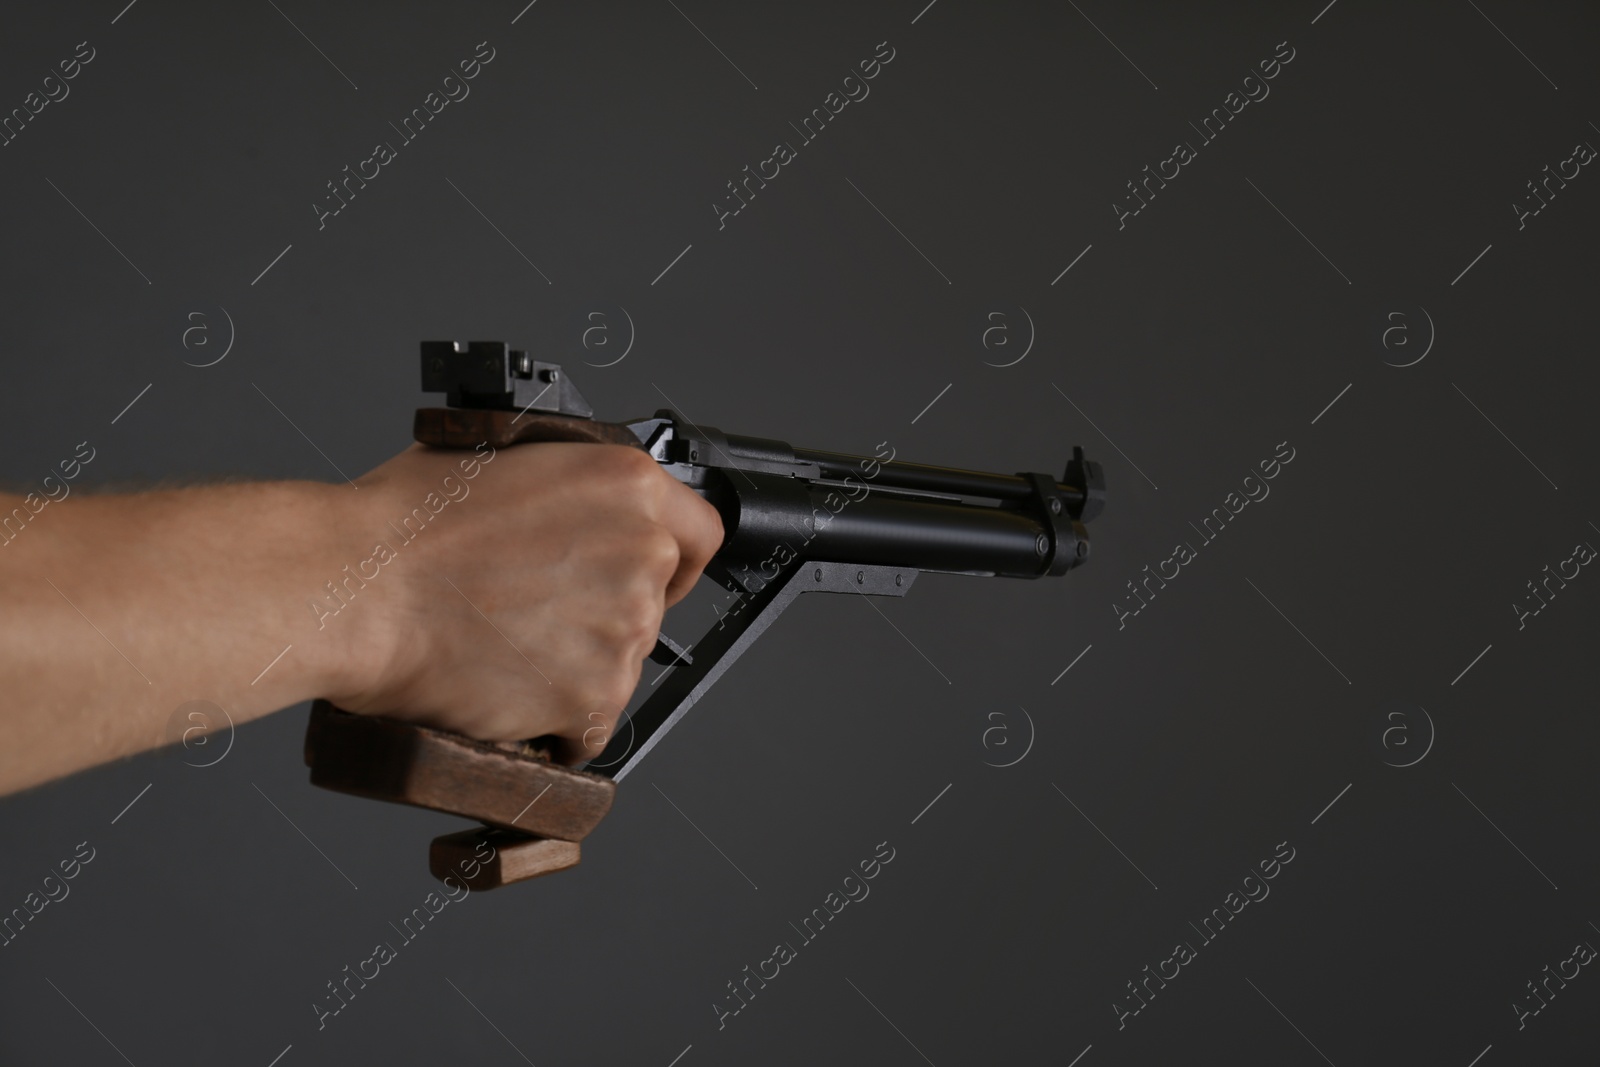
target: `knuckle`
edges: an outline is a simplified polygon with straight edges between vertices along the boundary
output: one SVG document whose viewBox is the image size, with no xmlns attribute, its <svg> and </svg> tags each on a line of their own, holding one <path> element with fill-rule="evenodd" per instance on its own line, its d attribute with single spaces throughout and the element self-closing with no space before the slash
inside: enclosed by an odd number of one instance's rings
<svg viewBox="0 0 1600 1067">
<path fill-rule="evenodd" d="M 721 514 L 713 505 L 697 496 L 696 501 L 698 509 L 704 520 L 696 532 L 696 547 L 702 555 L 709 557 L 719 550 L 726 535 L 726 531 Z"/>
<path fill-rule="evenodd" d="M 624 638 L 621 644 L 628 649 L 634 660 L 642 659 L 653 649 L 660 630 L 660 613 L 655 603 L 651 601 L 640 603 L 635 610 L 631 611 L 624 627 Z"/>
<path fill-rule="evenodd" d="M 602 628 L 600 636 L 605 645 L 622 654 L 630 661 L 641 659 L 653 648 L 658 635 L 661 613 L 658 594 L 646 594 L 641 592 L 620 597 Z"/>
<path fill-rule="evenodd" d="M 598 696 L 610 706 L 617 708 L 618 712 L 607 717 L 608 729 L 613 726 L 620 715 L 620 711 L 631 699 L 637 684 L 639 673 L 639 664 L 622 664 L 618 668 L 607 673 L 598 686 Z M 591 728 L 595 726 L 594 722 L 586 721 L 583 728 Z"/>
<path fill-rule="evenodd" d="M 680 556 L 680 548 L 676 539 L 666 528 L 653 524 L 643 532 L 634 548 L 634 554 L 645 574 L 653 579 L 658 579 L 663 585 L 676 571 Z"/>
<path fill-rule="evenodd" d="M 661 487 L 661 472 L 657 463 L 651 456 L 640 449 L 621 445 L 606 449 L 606 475 L 616 483 L 616 487 L 625 492 L 631 497 L 653 497 Z"/>
<path fill-rule="evenodd" d="M 591 711 L 586 715 L 582 738 L 585 749 L 595 750 L 604 749 L 614 732 L 620 712 L 605 714 L 598 711 Z"/>
<path fill-rule="evenodd" d="M 535 726 L 539 718 L 537 709 L 530 707 L 520 708 L 507 706 L 498 712 L 474 721 L 471 729 L 466 730 L 469 736 L 488 741 L 514 741 L 531 736 L 530 730 L 537 732 Z"/>
</svg>

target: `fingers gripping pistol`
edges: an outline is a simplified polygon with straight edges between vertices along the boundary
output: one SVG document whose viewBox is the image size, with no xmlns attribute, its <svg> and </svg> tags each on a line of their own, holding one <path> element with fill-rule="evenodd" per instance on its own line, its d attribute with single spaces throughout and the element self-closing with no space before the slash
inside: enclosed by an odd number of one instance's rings
<svg viewBox="0 0 1600 1067">
<path fill-rule="evenodd" d="M 423 390 L 446 393 L 448 407 L 416 411 L 415 440 L 438 448 L 467 449 L 553 441 L 612 443 L 644 449 L 670 473 L 718 509 L 726 537 L 705 573 L 737 596 L 709 633 L 685 650 L 662 633 L 650 658 L 669 669 L 648 698 L 614 732 L 602 753 L 577 770 L 553 763 L 539 741 L 492 744 L 421 726 L 343 712 L 324 701 L 314 703 L 305 739 L 312 784 L 344 792 L 462 815 L 483 825 L 434 840 L 429 865 L 437 878 L 471 869 L 472 888 L 489 888 L 574 866 L 581 841 L 608 812 L 616 787 L 798 595 L 807 592 L 903 597 L 921 572 L 1032 578 L 1061 575 L 1086 561 L 1090 547 L 1085 526 L 1104 507 L 1104 473 L 1077 447 L 1060 480 L 1038 472 L 1004 475 L 903 462 L 884 444 L 870 457 L 796 448 L 780 441 L 723 433 L 666 409 L 631 423 L 601 423 L 560 368 L 498 342 L 425 342 L 421 345 Z"/>
</svg>

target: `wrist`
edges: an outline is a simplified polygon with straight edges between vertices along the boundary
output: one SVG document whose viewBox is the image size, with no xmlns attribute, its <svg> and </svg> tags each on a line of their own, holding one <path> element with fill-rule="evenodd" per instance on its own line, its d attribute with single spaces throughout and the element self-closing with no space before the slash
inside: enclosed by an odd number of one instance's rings
<svg viewBox="0 0 1600 1067">
<path fill-rule="evenodd" d="M 364 697 L 381 688 L 401 658 L 404 583 L 395 572 L 394 533 L 386 526 L 383 486 L 368 484 L 353 492 L 349 485 L 303 483 L 300 487 L 300 511 L 321 535 L 311 539 L 312 550 L 292 580 L 300 599 L 298 628 L 314 651 L 316 695 L 337 703 L 360 705 Z"/>
</svg>

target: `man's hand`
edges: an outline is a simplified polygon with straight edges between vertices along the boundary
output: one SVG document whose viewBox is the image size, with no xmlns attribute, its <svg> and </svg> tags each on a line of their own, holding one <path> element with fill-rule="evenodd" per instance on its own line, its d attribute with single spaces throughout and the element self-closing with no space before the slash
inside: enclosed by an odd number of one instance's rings
<svg viewBox="0 0 1600 1067">
<path fill-rule="evenodd" d="M 720 517 L 712 508 L 640 450 L 616 445 L 552 443 L 501 450 L 470 481 L 464 476 L 479 456 L 413 447 L 359 480 L 364 527 L 397 552 L 368 588 L 349 604 L 352 619 L 365 609 L 371 616 L 359 624 L 375 635 L 364 668 L 350 679 L 351 689 L 324 695 L 346 710 L 412 721 L 486 740 L 512 740 L 554 735 L 562 739 L 558 754 L 572 763 L 599 755 L 639 679 L 643 661 L 655 645 L 664 610 L 685 596 L 723 539 Z M 411 515 L 431 490 L 453 501 L 410 542 L 397 546 L 402 517 Z"/>
<path fill-rule="evenodd" d="M 234 484 L 123 495 L 76 494 L 55 502 L 0 494 L 0 674 L 8 685 L 0 706 L 0 794 L 173 741 L 174 712 L 191 700 L 220 704 L 234 725 L 318 696 L 353 711 L 415 721 L 491 740 L 557 735 L 563 759 L 585 759 L 602 749 L 653 645 L 664 609 L 683 597 L 723 539 L 714 509 L 637 449 L 611 445 L 539 443 L 490 454 L 411 448 L 363 477 L 357 487 L 306 482 Z"/>
</svg>

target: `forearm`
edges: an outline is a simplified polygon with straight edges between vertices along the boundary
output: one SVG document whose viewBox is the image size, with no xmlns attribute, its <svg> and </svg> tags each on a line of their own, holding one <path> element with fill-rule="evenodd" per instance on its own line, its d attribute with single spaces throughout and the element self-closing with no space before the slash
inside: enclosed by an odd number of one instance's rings
<svg viewBox="0 0 1600 1067">
<path fill-rule="evenodd" d="M 381 611 L 354 613 L 347 626 L 319 628 L 307 602 L 359 551 L 357 534 L 341 534 L 357 525 L 356 489 L 313 483 L 256 483 L 123 495 L 77 495 L 51 505 L 18 530 L 15 523 L 0 536 L 0 663 L 6 686 L 0 701 L 0 794 L 169 742 L 168 720 L 186 701 L 205 700 L 221 705 L 236 725 L 298 701 L 351 690 L 381 651 Z M 9 516 L 22 500 L 0 496 L 0 517 Z"/>
</svg>

